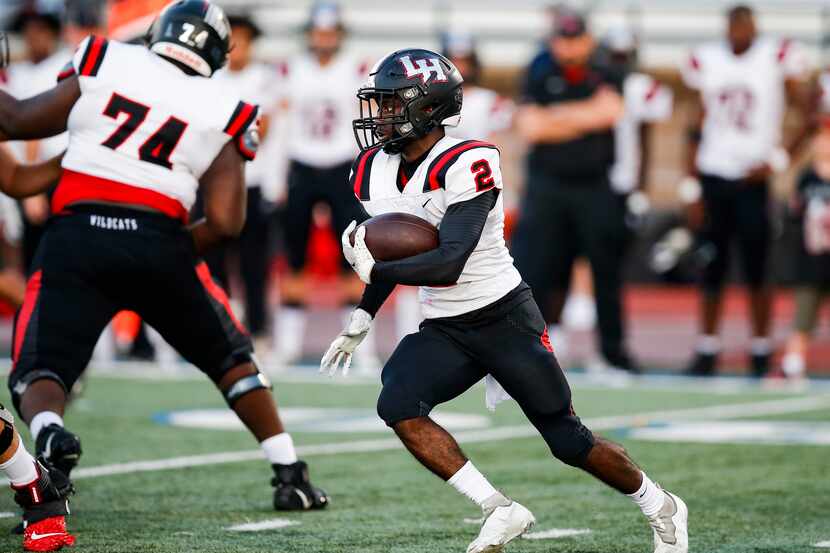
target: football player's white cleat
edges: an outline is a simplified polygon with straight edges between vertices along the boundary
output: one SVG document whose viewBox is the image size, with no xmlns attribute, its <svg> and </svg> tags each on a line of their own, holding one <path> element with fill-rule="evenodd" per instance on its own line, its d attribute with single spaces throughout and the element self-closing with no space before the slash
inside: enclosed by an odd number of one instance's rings
<svg viewBox="0 0 830 553">
<path fill-rule="evenodd" d="M 528 531 L 535 523 L 535 517 L 527 508 L 497 492 L 483 503 L 482 508 L 484 515 L 484 521 L 478 536 L 467 548 L 467 553 L 499 553 L 507 543 Z"/>
<path fill-rule="evenodd" d="M 663 506 L 657 514 L 649 518 L 649 522 L 653 530 L 655 548 L 653 553 L 688 553 L 688 531 L 687 527 L 688 511 L 686 504 L 677 496 L 664 490 L 665 498 Z"/>
</svg>

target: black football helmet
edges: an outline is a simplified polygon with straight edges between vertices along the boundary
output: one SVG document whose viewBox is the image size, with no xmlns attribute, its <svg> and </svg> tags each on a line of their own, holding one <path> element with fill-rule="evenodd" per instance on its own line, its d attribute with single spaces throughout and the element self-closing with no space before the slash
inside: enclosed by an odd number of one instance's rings
<svg viewBox="0 0 830 553">
<path fill-rule="evenodd" d="M 380 145 L 389 154 L 399 153 L 406 144 L 427 134 L 438 126 L 457 126 L 459 122 L 463 96 L 462 88 L 463 78 L 455 66 L 445 57 L 432 51 L 421 49 L 407 49 L 394 52 L 381 59 L 370 71 L 367 84 L 359 89 L 357 95 L 360 102 L 360 117 L 353 122 L 354 133 L 361 152 Z"/>
<path fill-rule="evenodd" d="M 230 43 L 230 26 L 224 11 L 219 7 L 205 0 L 178 0 L 167 5 L 161 12 L 148 31 L 146 40 L 151 51 L 201 76 L 210 77 L 226 64 Z"/>
</svg>

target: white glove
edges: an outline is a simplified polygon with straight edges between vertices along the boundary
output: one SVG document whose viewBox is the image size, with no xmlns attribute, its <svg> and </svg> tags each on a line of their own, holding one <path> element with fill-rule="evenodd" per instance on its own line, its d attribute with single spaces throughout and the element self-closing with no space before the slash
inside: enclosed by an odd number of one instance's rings
<svg viewBox="0 0 830 553">
<path fill-rule="evenodd" d="M 342 364 L 343 375 L 347 376 L 351 363 L 353 353 L 369 332 L 373 317 L 363 309 L 358 308 L 353 311 L 345 328 L 331 344 L 321 361 L 320 372 L 333 377 Z"/>
<path fill-rule="evenodd" d="M 362 281 L 367 284 L 371 284 L 371 273 L 375 260 L 365 243 L 365 235 L 366 231 L 365 227 L 359 227 L 355 233 L 354 246 L 350 242 L 349 235 L 354 230 L 357 225 L 356 221 L 352 221 L 341 236 L 341 240 L 344 256 Z"/>
</svg>

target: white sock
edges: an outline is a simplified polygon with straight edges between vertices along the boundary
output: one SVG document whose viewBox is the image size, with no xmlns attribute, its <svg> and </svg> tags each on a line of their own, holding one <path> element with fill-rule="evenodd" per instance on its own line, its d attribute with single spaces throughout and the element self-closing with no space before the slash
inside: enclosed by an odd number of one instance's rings
<svg viewBox="0 0 830 553">
<path fill-rule="evenodd" d="M 278 311 L 275 318 L 274 340 L 275 349 L 283 360 L 290 361 L 294 361 L 298 359 L 302 352 L 303 336 L 305 332 L 306 324 L 306 310 L 303 308 L 282 306 Z"/>
<path fill-rule="evenodd" d="M 467 461 L 467 463 L 460 469 L 448 480 L 448 484 L 454 487 L 460 493 L 468 497 L 477 504 L 481 505 L 497 491 L 489 482 L 478 470 L 471 461 Z"/>
<path fill-rule="evenodd" d="M 697 342 L 696 351 L 701 354 L 708 355 L 716 355 L 720 353 L 721 349 L 721 339 L 716 335 L 699 335 Z"/>
<path fill-rule="evenodd" d="M 760 356 L 769 355 L 772 351 L 772 344 L 771 340 L 767 337 L 752 337 L 750 344 L 750 351 L 752 355 Z"/>
<path fill-rule="evenodd" d="M 56 424 L 61 427 L 64 427 L 64 422 L 62 417 L 57 413 L 50 411 L 42 411 L 33 417 L 29 427 L 33 440 L 37 440 L 38 435 L 42 429 L 52 424 Z"/>
<path fill-rule="evenodd" d="M 806 364 L 804 356 L 798 353 L 791 352 L 784 355 L 782 362 L 782 371 L 788 376 L 798 376 L 803 375 L 806 369 Z"/>
<path fill-rule="evenodd" d="M 298 460 L 292 437 L 288 433 L 284 432 L 266 439 L 260 445 L 270 463 L 274 464 L 289 465 L 297 462 Z"/>
<path fill-rule="evenodd" d="M 641 509 L 644 514 L 648 517 L 655 515 L 661 510 L 665 500 L 665 492 L 652 482 L 645 473 L 642 473 L 643 481 L 639 489 L 635 493 L 628 495 Z"/>
<path fill-rule="evenodd" d="M 17 449 L 13 456 L 7 462 L 0 464 L 0 469 L 7 477 L 13 486 L 20 486 L 29 484 L 38 479 L 38 474 L 35 462 L 32 456 L 30 455 L 21 442 L 19 442 Z"/>
</svg>

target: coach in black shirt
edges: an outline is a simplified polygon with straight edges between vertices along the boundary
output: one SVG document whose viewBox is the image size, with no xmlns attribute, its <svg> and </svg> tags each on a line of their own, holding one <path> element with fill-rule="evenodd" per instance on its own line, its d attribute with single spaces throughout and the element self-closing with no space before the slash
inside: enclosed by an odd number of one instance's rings
<svg viewBox="0 0 830 553">
<path fill-rule="evenodd" d="M 519 224 L 513 240 L 513 252 L 517 266 L 531 287 L 549 325 L 558 326 L 570 282 L 573 263 L 578 256 L 587 256 L 593 273 L 602 355 L 611 366 L 628 370 L 634 369 L 624 347 L 621 302 L 621 264 L 627 236 L 624 202 L 610 187 L 608 175 L 614 160 L 614 127 L 624 110 L 621 94 L 623 75 L 611 65 L 602 62 L 583 17 L 574 12 L 559 9 L 547 48 L 530 62 L 523 85 L 523 103 L 516 116 L 517 129 L 531 146 L 527 159 L 526 190 Z"/>
</svg>

